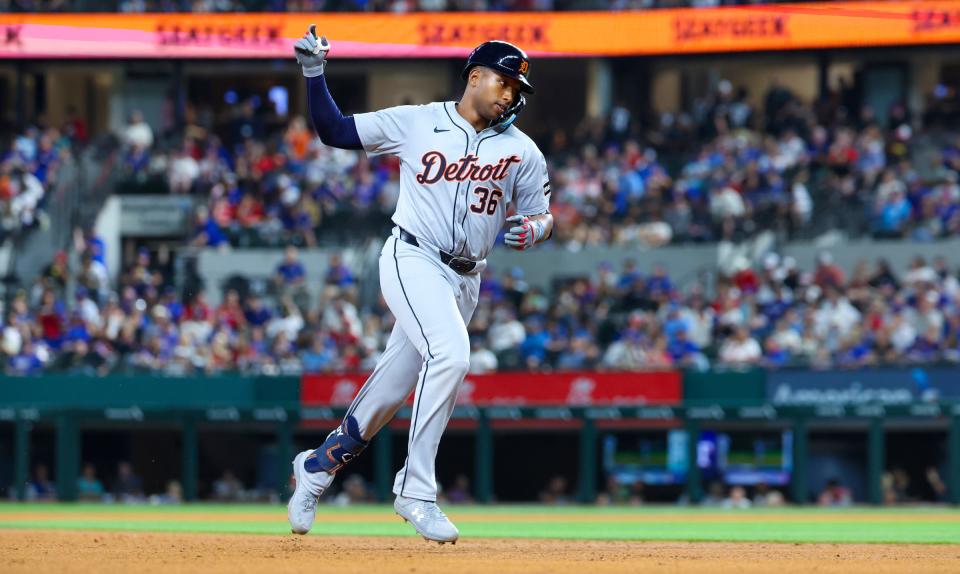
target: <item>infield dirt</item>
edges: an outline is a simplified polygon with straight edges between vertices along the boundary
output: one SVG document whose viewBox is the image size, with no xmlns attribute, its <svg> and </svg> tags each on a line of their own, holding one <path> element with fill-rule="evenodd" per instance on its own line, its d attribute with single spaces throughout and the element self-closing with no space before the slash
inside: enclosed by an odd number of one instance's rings
<svg viewBox="0 0 960 574">
<path fill-rule="evenodd" d="M 715 543 L 465 539 L 454 545 L 439 546 L 417 538 L 232 535 L 11 530 L 0 530 L 0 570 L 6 574 L 67 572 L 224 573 L 270 572 L 360 574 L 399 573 L 426 574 L 601 573 L 624 572 L 714 573 L 719 572 L 792 574 L 796 572 L 883 573 L 960 571 L 960 546 L 950 545 Z"/>
</svg>

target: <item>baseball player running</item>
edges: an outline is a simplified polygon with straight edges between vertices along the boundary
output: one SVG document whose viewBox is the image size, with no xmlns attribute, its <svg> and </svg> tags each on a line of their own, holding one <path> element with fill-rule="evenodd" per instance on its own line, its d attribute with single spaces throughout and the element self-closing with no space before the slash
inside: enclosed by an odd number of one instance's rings
<svg viewBox="0 0 960 574">
<path fill-rule="evenodd" d="M 435 459 L 440 439 L 454 408 L 458 389 L 468 371 L 470 348 L 467 327 L 477 303 L 481 273 L 504 220 L 512 223 L 504 242 L 513 249 L 525 250 L 549 238 L 553 225 L 548 202 L 550 191 L 545 159 L 532 140 L 512 124 L 525 105 L 524 94 L 534 91 L 528 79 L 529 61 L 523 50 L 503 41 L 484 42 L 471 53 L 461 74 L 467 85 L 460 100 L 399 107 L 344 117 L 330 95 L 323 73 L 330 44 L 310 27 L 304 37 L 296 42 L 295 53 L 308 85 L 309 109 L 315 130 L 326 145 L 347 149 L 363 149 L 370 155 L 397 154 L 401 163 L 400 195 L 392 221 L 396 224 L 380 255 L 379 270 L 382 293 L 397 321 L 385 350 L 372 373 L 354 399 L 344 419 L 319 448 L 299 453 L 292 463 L 297 486 L 287 508 L 293 533 L 306 534 L 314 522 L 318 499 L 330 485 L 336 473 L 360 454 L 414 391 L 406 462 L 396 475 L 393 488 L 396 513 L 409 522 L 425 539 L 442 543 L 457 541 L 459 532 L 436 504 Z M 508 205 L 517 213 L 507 218 Z"/>
</svg>

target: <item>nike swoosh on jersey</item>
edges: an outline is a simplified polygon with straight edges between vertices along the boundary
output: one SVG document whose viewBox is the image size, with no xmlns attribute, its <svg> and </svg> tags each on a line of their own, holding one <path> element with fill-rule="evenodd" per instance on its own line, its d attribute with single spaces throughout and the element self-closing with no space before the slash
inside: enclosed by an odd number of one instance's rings
<svg viewBox="0 0 960 574">
<path fill-rule="evenodd" d="M 440 129 L 437 127 L 434 128 L 434 133 L 438 133 L 451 131 L 448 129 Z"/>
</svg>

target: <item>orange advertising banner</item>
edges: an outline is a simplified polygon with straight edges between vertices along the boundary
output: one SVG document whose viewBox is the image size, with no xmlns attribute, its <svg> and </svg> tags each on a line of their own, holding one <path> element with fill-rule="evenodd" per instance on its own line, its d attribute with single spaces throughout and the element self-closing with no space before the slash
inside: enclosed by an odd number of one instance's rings
<svg viewBox="0 0 960 574">
<path fill-rule="evenodd" d="M 917 1 L 913 2 L 836 2 L 737 7 L 616 12 L 530 13 L 293 14 L 0 14 L 0 58 L 265 58 L 290 57 L 292 43 L 312 23 L 333 42 L 332 57 L 371 58 L 461 57 L 477 44 L 490 38 L 515 42 L 533 56 L 571 57 L 649 55 L 947 44 L 960 42 L 960 1 Z"/>
</svg>

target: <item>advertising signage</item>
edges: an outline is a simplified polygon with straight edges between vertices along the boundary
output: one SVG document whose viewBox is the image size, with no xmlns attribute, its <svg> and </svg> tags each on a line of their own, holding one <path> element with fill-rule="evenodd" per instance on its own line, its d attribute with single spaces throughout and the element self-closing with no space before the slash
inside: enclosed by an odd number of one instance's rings
<svg viewBox="0 0 960 574">
<path fill-rule="evenodd" d="M 887 406 L 908 405 L 912 403 L 960 400 L 960 370 L 945 368 L 918 368 L 835 371 L 781 371 L 769 373 L 767 380 L 767 399 L 773 405 L 779 407 L 802 407 L 880 405 Z"/>
<path fill-rule="evenodd" d="M 681 374 L 677 370 L 621 373 L 569 372 L 563 373 L 503 373 L 467 376 L 460 389 L 456 405 L 467 406 L 511 406 L 516 407 L 539 406 L 602 406 L 679 405 L 682 400 Z M 306 406 L 322 406 L 341 407 L 349 405 L 366 379 L 366 375 L 303 375 L 301 389 L 301 403 Z"/>
<path fill-rule="evenodd" d="M 462 57 L 478 44 L 489 39 L 503 39 L 520 45 L 533 57 L 583 57 L 657 55 L 946 44 L 960 42 L 960 5 L 947 1 L 920 1 L 912 2 L 833 2 L 712 8 L 601 12 L 517 13 L 310 14 L 296 13 L 256 14 L 0 14 L 0 58 L 179 58 L 289 58 L 293 43 L 311 22 L 332 41 L 334 58 L 407 58 Z"/>
</svg>

